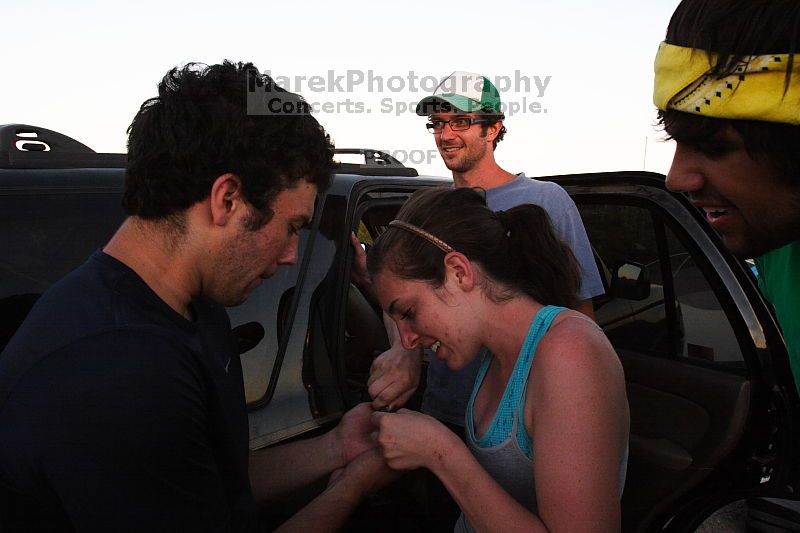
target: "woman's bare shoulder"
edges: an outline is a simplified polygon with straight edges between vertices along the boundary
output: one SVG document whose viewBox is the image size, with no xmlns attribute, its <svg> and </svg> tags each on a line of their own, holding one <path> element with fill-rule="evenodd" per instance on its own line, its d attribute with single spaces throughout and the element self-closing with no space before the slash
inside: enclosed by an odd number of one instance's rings
<svg viewBox="0 0 800 533">
<path fill-rule="evenodd" d="M 620 386 L 624 386 L 624 379 L 619 359 L 611 344 L 599 326 L 590 318 L 577 311 L 568 310 L 561 313 L 554 321 L 546 335 L 542 338 L 536 352 L 534 362 L 536 371 L 531 373 L 531 380 L 538 374 L 547 374 L 542 381 L 571 385 L 590 385 L 600 380 L 618 381 Z"/>
</svg>

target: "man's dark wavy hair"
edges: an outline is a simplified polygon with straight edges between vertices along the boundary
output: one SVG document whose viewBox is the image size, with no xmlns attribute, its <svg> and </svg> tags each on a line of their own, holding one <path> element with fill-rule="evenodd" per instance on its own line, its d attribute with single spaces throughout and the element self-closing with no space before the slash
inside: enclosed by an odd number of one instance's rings
<svg viewBox="0 0 800 533">
<path fill-rule="evenodd" d="M 248 80 L 257 79 L 258 90 L 303 102 L 301 98 L 277 86 L 269 76 L 260 74 L 253 64 L 226 62 L 209 66 L 193 63 L 171 69 L 158 84 L 158 96 L 145 101 L 128 129 L 128 160 L 123 205 L 127 214 L 151 220 L 163 219 L 180 213 L 208 197 L 214 179 L 226 173 L 236 174 L 241 181 L 244 198 L 263 216 L 262 224 L 268 222 L 272 214 L 271 203 L 282 190 L 295 186 L 299 180 L 305 179 L 322 190 L 328 187 L 333 166 L 333 146 L 322 126 L 309 114 L 248 114 Z"/>
<path fill-rule="evenodd" d="M 733 57 L 734 61 L 726 62 L 720 61 L 714 72 L 719 75 L 730 75 L 738 59 L 745 56 L 778 53 L 794 54 L 800 52 L 800 3 L 796 0 L 684 0 L 676 9 L 667 28 L 666 43 L 716 52 L 721 57 Z M 789 183 L 800 184 L 800 127 L 789 124 L 751 120 L 734 120 L 705 117 L 672 110 L 658 112 L 658 119 L 669 137 L 679 141 L 693 143 L 710 139 L 725 126 L 729 125 L 742 136 L 746 149 L 751 157 L 767 163 L 779 177 Z M 787 76 L 798 76 L 798 66 L 790 61 Z"/>
</svg>

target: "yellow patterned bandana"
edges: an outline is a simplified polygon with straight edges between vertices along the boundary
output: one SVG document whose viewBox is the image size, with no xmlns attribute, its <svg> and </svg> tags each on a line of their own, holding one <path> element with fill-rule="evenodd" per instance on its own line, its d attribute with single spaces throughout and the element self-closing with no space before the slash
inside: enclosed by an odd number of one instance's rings
<svg viewBox="0 0 800 533">
<path fill-rule="evenodd" d="M 786 72 L 789 60 L 789 54 L 777 54 L 745 57 L 736 67 L 732 75 L 720 78 L 710 73 L 718 58 L 716 54 L 710 54 L 703 50 L 681 47 L 661 42 L 655 61 L 654 103 L 661 110 L 671 109 L 709 117 L 787 123 L 800 126 L 800 55 L 795 55 L 793 73 L 787 90 L 786 85 Z"/>
</svg>

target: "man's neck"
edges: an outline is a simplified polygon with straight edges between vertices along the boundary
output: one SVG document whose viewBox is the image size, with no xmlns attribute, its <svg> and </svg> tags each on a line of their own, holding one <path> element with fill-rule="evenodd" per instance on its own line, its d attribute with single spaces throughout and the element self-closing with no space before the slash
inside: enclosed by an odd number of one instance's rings
<svg viewBox="0 0 800 533">
<path fill-rule="evenodd" d="M 499 166 L 495 161 L 487 159 L 475 165 L 467 171 L 461 172 L 453 171 L 453 178 L 455 187 L 479 187 L 487 190 L 496 187 L 506 184 L 516 178 L 516 175 L 506 171 Z"/>
<path fill-rule="evenodd" d="M 193 274 L 193 261 L 187 257 L 185 243 L 181 242 L 180 234 L 177 229 L 167 229 L 164 223 L 156 223 L 142 220 L 136 217 L 128 217 L 102 251 L 129 267 L 170 307 L 188 319 L 191 319 L 189 304 L 192 298 L 199 290 L 198 283 L 193 282 L 200 277 Z"/>
</svg>

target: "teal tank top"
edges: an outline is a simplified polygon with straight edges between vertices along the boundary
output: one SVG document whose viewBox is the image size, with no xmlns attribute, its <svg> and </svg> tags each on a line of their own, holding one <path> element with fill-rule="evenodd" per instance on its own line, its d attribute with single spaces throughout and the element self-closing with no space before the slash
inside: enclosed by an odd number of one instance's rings
<svg viewBox="0 0 800 533">
<path fill-rule="evenodd" d="M 547 306 L 538 311 L 530 326 L 497 410 L 484 436 L 480 440 L 476 438 L 473 413 L 475 398 L 482 384 L 492 359 L 491 353 L 485 352 L 466 410 L 466 434 L 468 447 L 481 466 L 518 502 L 531 512 L 537 513 L 537 506 L 532 458 L 532 442 L 524 426 L 523 413 L 529 372 L 538 343 L 549 329 L 556 316 L 566 308 Z M 453 530 L 458 533 L 470 533 L 474 530 L 463 512 Z"/>
<path fill-rule="evenodd" d="M 566 308 L 553 306 L 547 306 L 540 309 L 532 321 L 495 415 L 484 436 L 477 440 L 473 415 L 475 398 L 481 386 L 493 357 L 486 349 L 466 410 L 466 434 L 468 447 L 481 466 L 518 502 L 531 512 L 537 513 L 537 506 L 533 468 L 533 443 L 524 426 L 524 406 L 531 365 L 540 340 L 549 330 L 553 321 Z M 474 531 L 463 512 L 453 530 L 458 533 L 468 533 Z M 627 447 L 620 465 L 620 495 L 625 482 L 628 452 Z"/>
<path fill-rule="evenodd" d="M 566 308 L 547 305 L 539 310 L 530 326 L 496 413 L 485 435 L 481 439 L 476 439 L 473 412 L 475 399 L 490 365 L 493 356 L 485 350 L 482 364 L 476 377 L 476 381 L 469 400 L 466 412 L 466 423 L 468 438 L 477 448 L 488 448 L 499 445 L 514 433 L 519 448 L 528 459 L 532 458 L 532 440 L 525 430 L 523 413 L 529 374 L 535 352 L 541 339 L 549 329 L 556 316 Z"/>
</svg>

